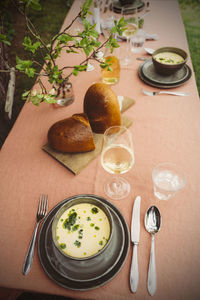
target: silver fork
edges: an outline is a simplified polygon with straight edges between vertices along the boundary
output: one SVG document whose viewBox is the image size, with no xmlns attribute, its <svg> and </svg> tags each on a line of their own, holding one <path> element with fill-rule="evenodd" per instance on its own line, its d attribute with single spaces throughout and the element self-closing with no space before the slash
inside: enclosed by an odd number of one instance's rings
<svg viewBox="0 0 200 300">
<path fill-rule="evenodd" d="M 149 91 L 142 89 L 142 91 L 145 95 L 152 96 L 158 95 L 161 94 L 166 94 L 180 96 L 189 96 L 189 94 L 184 92 L 178 92 L 162 91 Z"/>
<path fill-rule="evenodd" d="M 23 267 L 23 272 L 22 270 L 23 275 L 27 275 L 31 268 L 34 254 L 35 245 L 39 223 L 43 220 L 46 215 L 48 208 L 48 195 L 40 195 L 40 199 L 39 201 L 37 215 L 36 220 L 37 220 L 34 231 L 32 237 L 27 253 Z"/>
</svg>

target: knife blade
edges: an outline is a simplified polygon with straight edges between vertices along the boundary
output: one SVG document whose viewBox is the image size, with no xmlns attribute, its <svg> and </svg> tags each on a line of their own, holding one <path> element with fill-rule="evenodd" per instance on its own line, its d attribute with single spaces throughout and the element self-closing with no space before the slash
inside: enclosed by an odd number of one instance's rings
<svg viewBox="0 0 200 300">
<path fill-rule="evenodd" d="M 139 196 L 137 196 L 134 202 L 132 213 L 131 230 L 131 240 L 133 244 L 133 249 L 131 266 L 130 273 L 130 286 L 131 292 L 136 293 L 138 285 L 139 279 L 138 261 L 137 252 L 137 248 L 139 243 L 140 235 L 140 211 L 141 197 Z"/>
</svg>

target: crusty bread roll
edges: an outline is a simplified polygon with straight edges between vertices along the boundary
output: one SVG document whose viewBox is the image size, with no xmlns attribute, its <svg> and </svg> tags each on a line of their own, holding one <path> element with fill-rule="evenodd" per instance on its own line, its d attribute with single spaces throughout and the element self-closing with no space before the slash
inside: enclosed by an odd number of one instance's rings
<svg viewBox="0 0 200 300">
<path fill-rule="evenodd" d="M 119 105 L 116 94 L 114 92 L 109 86 L 103 83 L 96 83 L 90 86 L 85 95 L 84 100 L 84 111 L 87 115 L 92 129 L 95 133 L 103 133 L 108 128 L 112 126 L 117 126 L 121 125 L 121 117 Z"/>
<path fill-rule="evenodd" d="M 95 149 L 95 146 L 92 131 L 86 114 L 82 113 L 80 114 L 75 114 L 68 118 L 61 120 L 57 122 L 51 126 L 48 132 L 48 142 L 51 147 L 56 150 L 60 152 L 67 152 L 72 153 L 85 152 L 90 151 Z"/>
</svg>

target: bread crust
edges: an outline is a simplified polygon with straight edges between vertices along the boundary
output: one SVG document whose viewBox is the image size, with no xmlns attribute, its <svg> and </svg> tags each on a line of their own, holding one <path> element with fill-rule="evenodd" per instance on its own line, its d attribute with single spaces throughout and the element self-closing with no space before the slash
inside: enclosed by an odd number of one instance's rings
<svg viewBox="0 0 200 300">
<path fill-rule="evenodd" d="M 106 129 L 112 126 L 121 126 L 121 116 L 120 109 L 116 94 L 114 92 L 109 86 L 103 83 L 96 83 L 90 86 L 85 95 L 84 100 L 84 111 L 87 115 L 93 132 L 98 133 L 104 133 Z"/>
<path fill-rule="evenodd" d="M 79 114 L 75 114 L 68 118 L 59 121 L 53 124 L 50 128 L 48 132 L 48 142 L 51 147 L 56 150 L 60 152 L 65 152 L 74 153 L 85 152 L 90 151 L 95 149 L 95 146 L 92 131 L 86 114 L 81 113 Z"/>
</svg>

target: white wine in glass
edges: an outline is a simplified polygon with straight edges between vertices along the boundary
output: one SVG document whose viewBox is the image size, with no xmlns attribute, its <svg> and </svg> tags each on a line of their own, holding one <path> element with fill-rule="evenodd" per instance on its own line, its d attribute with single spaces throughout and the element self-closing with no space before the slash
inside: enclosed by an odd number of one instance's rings
<svg viewBox="0 0 200 300">
<path fill-rule="evenodd" d="M 139 25 L 138 24 L 139 21 L 138 20 L 137 9 L 136 9 L 134 17 L 131 22 L 127 19 L 132 17 L 132 14 L 129 15 L 130 11 L 128 10 L 126 11 L 126 6 L 122 7 L 121 14 L 124 16 L 125 20 L 127 23 L 125 27 L 126 28 L 123 32 L 122 36 L 126 38 L 127 43 L 126 48 L 126 52 L 125 57 L 121 60 L 121 64 L 125 66 L 128 65 L 131 61 L 130 54 L 129 56 L 130 48 L 130 41 L 131 37 L 135 35 L 137 33 Z"/>
<path fill-rule="evenodd" d="M 129 171 L 132 167 L 134 163 L 134 155 L 132 137 L 130 131 L 126 127 L 122 126 L 114 126 L 107 129 L 104 134 L 103 147 L 101 155 L 101 163 L 104 169 L 108 172 L 112 174 L 117 174 L 115 175 L 123 174 Z M 119 176 L 115 176 L 109 181 L 105 183 L 104 190 L 106 194 L 112 199 L 116 200 L 124 198 L 129 194 L 130 190 L 130 184 L 124 178 Z"/>
</svg>

